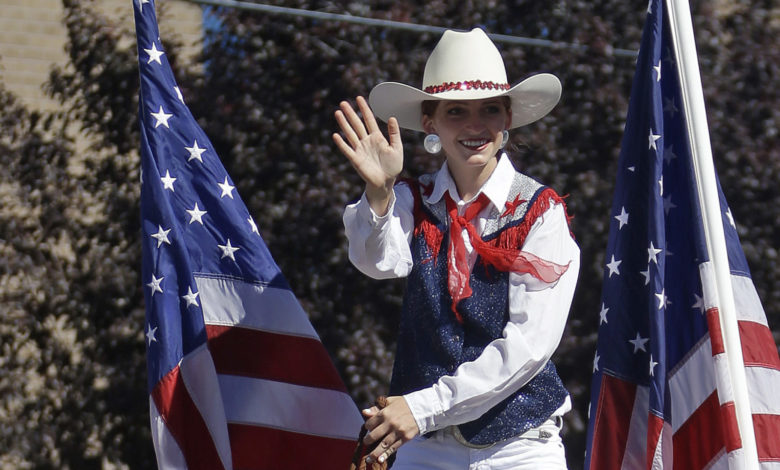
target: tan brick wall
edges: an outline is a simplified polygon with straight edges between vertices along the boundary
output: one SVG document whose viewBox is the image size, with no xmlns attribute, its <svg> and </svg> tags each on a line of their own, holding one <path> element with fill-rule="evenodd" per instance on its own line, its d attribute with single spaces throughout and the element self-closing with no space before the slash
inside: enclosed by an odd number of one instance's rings
<svg viewBox="0 0 780 470">
<path fill-rule="evenodd" d="M 33 109 L 50 110 L 56 107 L 57 103 L 47 98 L 42 90 L 42 85 L 48 78 L 49 71 L 54 64 L 66 65 L 65 47 L 66 37 L 61 0 L 0 0 L 0 78 L 6 89 L 18 95 L 23 102 Z M 157 4 L 163 44 L 173 34 L 186 48 L 185 54 L 194 54 L 200 49 L 202 37 L 202 15 L 200 6 L 181 0 L 158 0 Z M 132 0 L 95 0 L 90 3 L 96 6 L 110 19 L 132 31 L 134 27 Z"/>
</svg>

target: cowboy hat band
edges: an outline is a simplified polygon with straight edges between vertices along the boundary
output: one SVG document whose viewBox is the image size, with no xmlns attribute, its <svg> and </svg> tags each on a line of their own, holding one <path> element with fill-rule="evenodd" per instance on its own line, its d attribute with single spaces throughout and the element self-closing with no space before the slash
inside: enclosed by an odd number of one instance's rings
<svg viewBox="0 0 780 470">
<path fill-rule="evenodd" d="M 503 61 L 499 51 L 483 30 L 476 28 L 468 32 L 446 30 L 426 62 L 421 89 L 395 82 L 383 82 L 374 87 L 369 96 L 369 102 L 376 116 L 385 121 L 394 116 L 402 128 L 423 131 L 421 103 L 427 100 L 471 100 L 507 96 L 511 99 L 512 118 L 511 129 L 526 125 L 541 118 L 551 111 L 560 99 L 561 91 L 560 81 L 553 75 L 544 73 L 531 76 L 514 86 L 509 86 Z"/>
</svg>

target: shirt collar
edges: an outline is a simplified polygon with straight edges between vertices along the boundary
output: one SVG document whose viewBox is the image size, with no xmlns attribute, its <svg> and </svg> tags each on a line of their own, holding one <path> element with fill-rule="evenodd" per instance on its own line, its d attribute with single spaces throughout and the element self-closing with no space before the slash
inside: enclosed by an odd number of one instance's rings
<svg viewBox="0 0 780 470">
<path fill-rule="evenodd" d="M 506 153 L 502 153 L 499 157 L 497 165 L 493 172 L 474 197 L 475 200 L 480 193 L 484 193 L 495 207 L 502 209 L 505 205 L 514 176 L 515 170 Z M 456 202 L 460 200 L 455 183 L 450 174 L 446 160 L 445 161 L 435 177 L 433 190 L 427 200 L 428 204 L 433 204 L 441 200 L 445 192 L 449 191 L 451 198 Z"/>
</svg>

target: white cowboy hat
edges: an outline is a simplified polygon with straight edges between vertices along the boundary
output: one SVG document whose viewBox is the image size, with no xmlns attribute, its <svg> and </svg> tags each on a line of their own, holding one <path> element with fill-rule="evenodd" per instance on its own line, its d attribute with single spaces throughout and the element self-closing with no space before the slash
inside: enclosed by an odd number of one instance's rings
<svg viewBox="0 0 780 470">
<path fill-rule="evenodd" d="M 561 94 L 561 84 L 556 76 L 546 73 L 534 75 L 511 87 L 508 82 L 502 57 L 494 44 L 483 30 L 476 28 L 468 32 L 446 30 L 427 60 L 423 77 L 422 90 L 398 82 L 383 82 L 374 87 L 369 96 L 369 103 L 376 116 L 385 121 L 392 117 L 397 119 L 400 127 L 423 132 L 421 102 L 428 100 L 463 100 L 482 99 L 500 96 L 509 96 L 511 100 L 512 119 L 511 128 L 527 125 L 541 118 L 550 112 L 559 101 Z"/>
</svg>

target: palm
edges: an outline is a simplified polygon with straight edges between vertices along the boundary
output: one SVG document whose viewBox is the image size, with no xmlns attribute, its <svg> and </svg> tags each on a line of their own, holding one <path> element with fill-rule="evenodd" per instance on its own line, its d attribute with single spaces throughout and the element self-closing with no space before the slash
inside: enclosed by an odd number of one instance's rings
<svg viewBox="0 0 780 470">
<path fill-rule="evenodd" d="M 341 103 L 341 109 L 336 112 L 336 119 L 344 135 L 334 134 L 334 140 L 339 149 L 350 161 L 358 173 L 368 186 L 378 188 L 392 187 L 393 183 L 403 168 L 403 150 L 398 126 L 396 120 L 391 118 L 388 123 L 388 139 L 382 134 L 368 105 L 362 97 L 358 97 L 357 102 L 363 117 L 362 121 L 350 105 L 345 102 Z"/>
<path fill-rule="evenodd" d="M 381 132 L 377 130 L 360 140 L 354 150 L 355 155 L 351 162 L 366 183 L 376 186 L 384 185 L 387 181 L 395 179 L 401 171 L 403 166 L 403 158 L 402 149 L 394 148 L 387 140 Z"/>
</svg>

